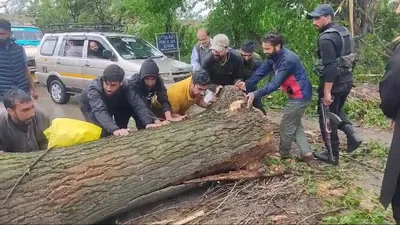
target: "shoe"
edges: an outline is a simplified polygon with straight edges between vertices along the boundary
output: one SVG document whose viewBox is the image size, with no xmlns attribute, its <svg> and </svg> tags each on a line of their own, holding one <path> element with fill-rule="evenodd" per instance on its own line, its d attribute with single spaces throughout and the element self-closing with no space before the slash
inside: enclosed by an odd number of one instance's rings
<svg viewBox="0 0 400 225">
<path fill-rule="evenodd" d="M 336 158 L 334 153 L 334 158 L 332 159 L 329 154 L 327 150 L 323 151 L 325 152 L 313 152 L 313 156 L 319 160 L 332 165 L 337 166 L 338 166 L 339 162 L 339 158 L 337 156 Z"/>
<path fill-rule="evenodd" d="M 358 147 L 359 148 L 362 143 L 362 141 L 358 135 L 355 132 L 352 126 L 348 124 L 347 124 L 343 126 L 342 131 L 346 134 L 347 140 L 347 147 L 346 151 L 347 153 L 351 153 L 355 151 Z"/>
</svg>

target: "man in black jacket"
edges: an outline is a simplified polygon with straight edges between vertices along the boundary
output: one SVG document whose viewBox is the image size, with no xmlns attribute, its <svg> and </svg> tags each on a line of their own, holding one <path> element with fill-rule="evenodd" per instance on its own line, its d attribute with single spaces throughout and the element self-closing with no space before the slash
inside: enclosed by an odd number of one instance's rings
<svg viewBox="0 0 400 225">
<path fill-rule="evenodd" d="M 238 51 L 229 48 L 229 38 L 224 34 L 218 34 L 212 39 L 211 44 L 211 48 L 212 52 L 205 56 L 203 61 L 202 68 L 207 71 L 210 76 L 210 84 L 225 86 L 226 85 L 235 85 L 239 81 L 243 81 L 244 79 L 243 69 L 244 65 L 243 59 Z"/>
<path fill-rule="evenodd" d="M 80 98 L 80 108 L 82 113 L 86 120 L 103 128 L 103 137 L 111 135 L 118 136 L 129 135 L 128 122 L 132 116 L 135 120 L 136 124 L 143 124 L 145 128 L 157 127 L 163 124 L 158 120 L 154 119 L 152 112 L 148 109 L 143 101 L 135 91 L 129 90 L 127 80 L 124 80 L 125 71 L 117 65 L 114 64 L 107 67 L 103 72 L 103 76 L 92 81 L 88 88 L 83 92 Z"/>
<path fill-rule="evenodd" d="M 162 78 L 160 76 L 159 72 L 159 68 L 155 62 L 151 59 L 146 59 L 142 65 L 139 73 L 134 75 L 129 81 L 129 88 L 137 93 L 143 100 L 146 104 L 149 109 L 152 110 L 155 115 L 159 117 L 164 117 L 168 121 L 179 121 L 182 119 L 176 118 L 172 118 L 171 112 L 171 108 L 170 104 L 168 100 L 167 91 Z M 161 105 L 162 115 L 159 115 L 158 109 L 152 108 L 152 103 L 154 100 L 154 96 Z"/>
<path fill-rule="evenodd" d="M 319 66 L 318 70 L 320 77 L 320 83 L 318 89 L 318 109 L 321 132 L 324 132 L 323 123 L 321 103 L 329 106 L 329 110 L 340 117 L 342 121 L 339 125 L 332 123 L 331 139 L 333 158 L 331 160 L 327 151 L 321 153 L 315 152 L 314 156 L 319 159 L 337 166 L 339 162 L 339 144 L 338 129 L 342 130 L 346 135 L 347 139 L 347 153 L 353 152 L 360 146 L 362 141 L 356 134 L 351 123 L 344 112 L 343 107 L 353 85 L 353 69 L 355 60 L 354 47 L 354 42 L 349 32 L 345 27 L 337 25 L 333 22 L 334 14 L 333 8 L 328 4 L 323 4 L 307 15 L 307 19 L 313 19 L 315 25 L 321 33 L 318 40 L 318 50 Z M 325 137 L 323 133 L 322 136 Z"/>
<path fill-rule="evenodd" d="M 392 140 L 391 146 L 386 165 L 382 185 L 380 196 L 380 201 L 386 209 L 391 202 L 392 206 L 393 216 L 397 224 L 400 224 L 400 187 L 399 183 L 400 179 L 400 150 L 400 90 L 400 48 L 397 47 L 386 68 L 386 73 L 379 85 L 379 90 L 381 101 L 380 107 L 385 115 L 392 120 L 392 124 L 394 132 Z M 400 15 L 400 4 L 395 12 Z"/>
</svg>

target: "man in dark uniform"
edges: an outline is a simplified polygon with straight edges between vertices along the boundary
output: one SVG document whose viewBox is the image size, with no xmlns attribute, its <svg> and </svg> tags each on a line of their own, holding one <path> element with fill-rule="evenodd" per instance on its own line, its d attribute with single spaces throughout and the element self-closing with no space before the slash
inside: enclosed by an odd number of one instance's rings
<svg viewBox="0 0 400 225">
<path fill-rule="evenodd" d="M 379 85 L 379 90 L 381 101 L 380 107 L 385 115 L 392 120 L 392 123 L 394 132 L 390 150 L 388 157 L 382 184 L 380 196 L 380 201 L 386 209 L 391 202 L 392 206 L 393 216 L 397 224 L 400 224 L 400 187 L 399 183 L 400 177 L 400 150 L 399 152 L 400 144 L 400 67 L 400 48 L 398 45 L 386 68 L 386 73 Z M 395 12 L 399 15 L 400 13 L 400 4 Z"/>
<path fill-rule="evenodd" d="M 251 76 L 262 64 L 263 63 L 261 58 L 255 51 L 255 46 L 254 42 L 248 41 L 244 43 L 243 43 L 240 49 L 240 52 L 243 58 L 244 64 L 243 73 L 244 81 L 245 81 L 251 77 Z M 264 108 L 263 103 L 261 98 L 256 98 L 253 103 L 254 107 L 259 109 L 265 114 L 267 113 L 266 112 Z M 257 90 L 255 87 L 254 89 L 248 90 L 247 91 L 248 93 L 253 92 Z"/>
<path fill-rule="evenodd" d="M 331 112 L 339 116 L 342 121 L 340 124 L 332 124 L 331 141 L 332 147 L 333 159 L 330 158 L 328 151 L 321 153 L 317 152 L 313 153 L 315 157 L 321 160 L 335 165 L 339 165 L 339 144 L 338 129 L 342 130 L 346 135 L 347 139 L 347 153 L 352 152 L 358 148 L 362 142 L 355 132 L 351 123 L 344 112 L 343 107 L 348 96 L 353 86 L 353 69 L 355 60 L 354 45 L 354 41 L 346 27 L 337 25 L 333 22 L 334 14 L 333 8 L 328 4 L 323 4 L 307 15 L 307 19 L 314 19 L 314 25 L 319 29 L 321 33 L 318 40 L 318 50 L 317 54 L 319 59 L 318 70 L 320 77 L 320 83 L 318 89 L 318 109 L 321 132 L 323 132 L 323 121 L 322 116 L 321 101 L 326 105 L 328 105 Z M 325 144 L 327 143 L 324 137 Z"/>
</svg>

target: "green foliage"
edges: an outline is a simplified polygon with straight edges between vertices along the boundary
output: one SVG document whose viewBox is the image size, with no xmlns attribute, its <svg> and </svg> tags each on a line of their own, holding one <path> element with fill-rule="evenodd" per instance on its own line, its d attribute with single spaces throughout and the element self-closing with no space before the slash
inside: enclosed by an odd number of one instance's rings
<svg viewBox="0 0 400 225">
<path fill-rule="evenodd" d="M 379 107 L 379 103 L 372 101 L 368 101 L 351 97 L 347 99 L 344 109 L 347 114 L 351 120 L 356 121 L 370 127 L 374 127 L 387 128 L 389 125 L 388 121 L 384 115 Z"/>
</svg>

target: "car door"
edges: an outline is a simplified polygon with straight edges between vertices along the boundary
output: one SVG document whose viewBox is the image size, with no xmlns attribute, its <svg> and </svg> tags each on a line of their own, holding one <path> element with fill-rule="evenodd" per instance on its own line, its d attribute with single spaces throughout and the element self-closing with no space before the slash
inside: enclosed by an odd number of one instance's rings
<svg viewBox="0 0 400 225">
<path fill-rule="evenodd" d="M 86 51 L 85 57 L 84 55 L 85 61 L 83 71 L 83 82 L 87 87 L 91 82 L 92 80 L 102 76 L 104 69 L 108 66 L 112 64 L 117 64 L 116 59 L 112 60 L 104 58 L 102 53 L 104 50 L 108 50 L 112 51 L 111 47 L 100 37 L 94 36 L 86 36 L 85 53 Z M 96 51 L 92 49 L 97 46 L 98 50 Z M 114 56 L 116 54 L 113 52 Z"/>
<path fill-rule="evenodd" d="M 77 36 L 69 37 L 67 36 L 63 38 L 60 49 L 56 64 L 57 64 L 57 72 L 61 75 L 61 79 L 66 87 L 73 90 L 81 91 L 86 87 L 83 83 L 83 72 L 82 68 L 84 67 L 85 61 L 83 57 L 85 48 L 84 49 L 85 37 L 83 36 Z"/>
</svg>

